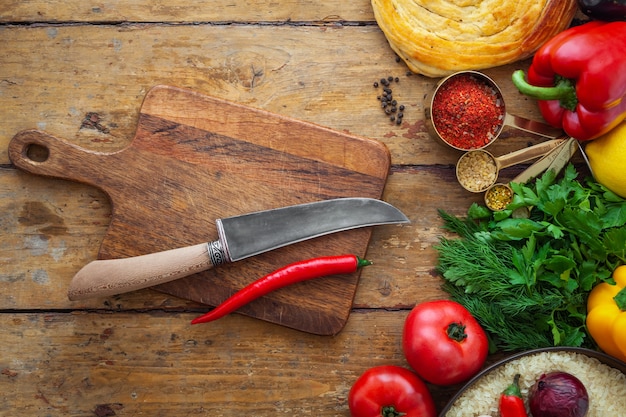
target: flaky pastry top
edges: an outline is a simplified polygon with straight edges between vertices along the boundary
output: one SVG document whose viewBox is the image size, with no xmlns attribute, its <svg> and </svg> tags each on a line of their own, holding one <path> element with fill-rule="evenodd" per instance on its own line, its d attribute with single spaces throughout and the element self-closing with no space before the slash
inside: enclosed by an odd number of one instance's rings
<svg viewBox="0 0 626 417">
<path fill-rule="evenodd" d="M 546 41 L 569 26 L 577 10 L 577 0 L 372 0 L 373 11 L 377 22 L 395 53 L 406 62 L 411 71 L 431 77 L 439 77 L 463 70 L 478 70 L 507 64 L 530 57 Z"/>
</svg>

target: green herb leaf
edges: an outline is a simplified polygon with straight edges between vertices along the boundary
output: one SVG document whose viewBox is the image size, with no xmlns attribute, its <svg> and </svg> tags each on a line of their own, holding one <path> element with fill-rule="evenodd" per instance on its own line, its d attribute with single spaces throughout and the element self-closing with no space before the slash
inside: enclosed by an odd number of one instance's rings
<svg viewBox="0 0 626 417">
<path fill-rule="evenodd" d="M 626 226 L 621 226 L 623 227 L 609 229 L 604 235 L 602 239 L 601 243 L 608 253 L 618 258 L 622 263 L 626 263 Z"/>
</svg>

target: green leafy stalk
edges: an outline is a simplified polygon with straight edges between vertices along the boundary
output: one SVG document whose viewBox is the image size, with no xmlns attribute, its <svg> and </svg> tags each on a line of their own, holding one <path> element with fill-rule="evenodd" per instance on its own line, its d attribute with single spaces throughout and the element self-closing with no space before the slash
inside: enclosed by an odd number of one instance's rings
<svg viewBox="0 0 626 417">
<path fill-rule="evenodd" d="M 443 287 L 453 299 L 461 303 L 474 315 L 489 334 L 496 348 L 503 350 L 516 350 L 555 346 L 576 346 L 595 347 L 585 328 L 587 294 L 599 282 L 610 282 L 612 272 L 617 266 L 626 262 L 626 201 L 589 178 L 584 183 L 578 182 L 575 167 L 569 164 L 558 182 L 554 172 L 550 170 L 532 184 L 511 184 L 514 191 L 513 201 L 504 212 L 492 212 L 479 204 L 473 204 L 462 219 L 439 209 L 444 229 L 458 236 L 454 238 L 442 236 L 435 248 L 438 252 L 437 270 L 444 279 Z M 523 208 L 531 211 L 529 216 L 518 218 L 517 213 Z"/>
</svg>

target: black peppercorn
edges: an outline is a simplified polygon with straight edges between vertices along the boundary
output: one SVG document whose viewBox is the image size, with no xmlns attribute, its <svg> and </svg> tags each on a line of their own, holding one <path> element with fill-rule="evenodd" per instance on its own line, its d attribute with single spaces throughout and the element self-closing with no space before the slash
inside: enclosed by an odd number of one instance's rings
<svg viewBox="0 0 626 417">
<path fill-rule="evenodd" d="M 376 87 L 382 86 L 382 94 L 377 96 L 377 98 L 381 103 L 381 107 L 392 123 L 400 125 L 404 116 L 405 105 L 398 105 L 398 101 L 393 96 L 392 88 L 390 88 L 390 83 L 393 82 L 397 83 L 400 81 L 399 77 L 389 76 L 387 78 L 382 78 L 378 81 L 373 82 L 373 86 Z M 406 74 L 409 75 L 410 71 Z M 398 56 L 396 59 L 400 59 Z"/>
</svg>

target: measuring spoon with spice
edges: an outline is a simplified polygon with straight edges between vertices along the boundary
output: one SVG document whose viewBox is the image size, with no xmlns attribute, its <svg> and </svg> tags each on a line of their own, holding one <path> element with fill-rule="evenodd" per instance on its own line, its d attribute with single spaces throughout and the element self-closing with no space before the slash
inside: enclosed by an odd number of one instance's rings
<svg viewBox="0 0 626 417">
<path fill-rule="evenodd" d="M 558 173 L 562 170 L 578 149 L 578 142 L 573 137 L 565 140 L 558 146 L 530 166 L 514 178 L 511 182 L 520 183 L 525 183 L 545 172 L 551 169 Z M 513 191 L 509 184 L 497 183 L 487 189 L 485 193 L 485 203 L 487 207 L 493 211 L 500 211 L 506 208 L 513 200 Z"/>
<path fill-rule="evenodd" d="M 501 169 L 532 160 L 543 156 L 564 142 L 564 139 L 553 139 L 500 156 L 496 157 L 489 152 L 483 149 L 474 150 L 464 153 L 459 159 L 456 165 L 456 175 L 460 185 L 468 191 L 477 193 L 486 191 L 491 186 L 496 183 L 499 173 Z"/>
<path fill-rule="evenodd" d="M 507 113 L 503 95 L 497 84 L 490 78 L 484 74 L 476 71 L 462 71 L 453 74 L 441 80 L 429 94 L 426 98 L 425 113 L 429 133 L 438 140 L 455 149 L 465 151 L 475 149 L 481 149 L 491 144 L 498 138 L 504 127 L 508 126 L 552 139 L 563 135 L 562 130 L 554 128 L 544 123 L 527 119 Z"/>
</svg>

